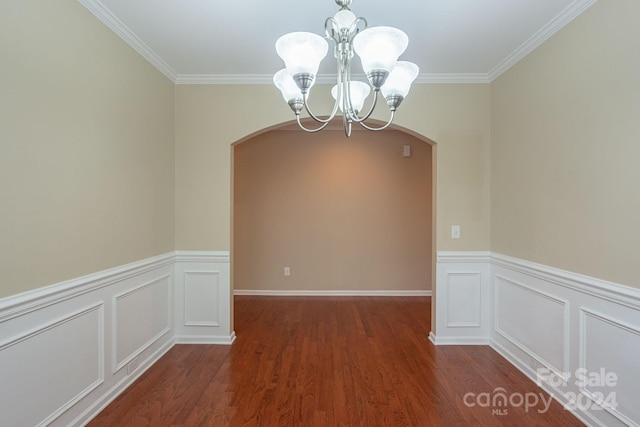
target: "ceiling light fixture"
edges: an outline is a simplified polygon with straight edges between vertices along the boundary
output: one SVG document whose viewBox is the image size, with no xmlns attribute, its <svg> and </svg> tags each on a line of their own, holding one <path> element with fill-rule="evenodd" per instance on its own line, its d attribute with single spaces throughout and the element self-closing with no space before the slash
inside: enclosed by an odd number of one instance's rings
<svg viewBox="0 0 640 427">
<path fill-rule="evenodd" d="M 338 108 L 342 111 L 345 134 L 350 137 L 353 121 L 372 131 L 384 130 L 392 123 L 396 110 L 407 95 L 411 85 L 418 75 L 418 66 L 410 62 L 398 61 L 398 57 L 404 52 L 408 44 L 408 37 L 402 30 L 386 26 L 368 27 L 365 19 L 361 17 L 357 18 L 349 8 L 353 0 L 334 0 L 341 8 L 336 15 L 325 20 L 325 37 L 307 32 L 293 32 L 280 37 L 276 42 L 276 51 L 285 63 L 286 68 L 277 72 L 273 79 L 275 85 L 281 90 L 283 97 L 295 114 L 298 125 L 307 132 L 316 132 L 324 129 L 336 115 Z M 322 119 L 313 114 L 308 106 L 309 92 L 315 81 L 320 63 L 329 50 L 326 38 L 335 41 L 334 54 L 337 61 L 337 84 L 333 87 L 331 92 L 335 102 L 332 112 L 327 118 Z M 370 117 L 375 109 L 380 90 L 390 110 L 390 117 L 387 123 L 379 127 L 373 127 L 364 123 Z M 369 84 L 358 81 L 352 81 L 351 62 L 355 51 L 359 56 Z M 320 124 L 317 128 L 309 129 L 302 124 L 300 117 L 303 108 L 315 122 Z M 363 117 L 359 115 L 372 88 L 374 95 L 369 111 Z"/>
</svg>

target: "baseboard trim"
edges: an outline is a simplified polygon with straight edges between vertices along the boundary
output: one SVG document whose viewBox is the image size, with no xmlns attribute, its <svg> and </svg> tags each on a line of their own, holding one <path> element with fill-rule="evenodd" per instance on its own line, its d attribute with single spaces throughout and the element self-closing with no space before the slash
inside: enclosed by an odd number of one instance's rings
<svg viewBox="0 0 640 427">
<path fill-rule="evenodd" d="M 429 340 L 435 345 L 489 345 L 489 338 L 469 337 L 450 337 L 438 338 L 433 332 L 429 332 Z"/>
<path fill-rule="evenodd" d="M 568 411 L 586 425 L 599 425 L 600 423 L 591 417 L 588 413 L 571 408 L 567 399 L 562 397 L 563 393 L 559 390 L 552 387 L 548 384 L 544 382 L 538 382 L 537 379 L 533 373 L 533 368 L 529 366 L 521 359 L 495 341 L 491 340 L 488 345 L 495 351 L 529 379 L 540 387 L 557 402 L 563 406 Z"/>
<path fill-rule="evenodd" d="M 166 343 L 147 358 L 137 370 L 135 374 L 125 377 L 104 394 L 74 420 L 70 425 L 85 425 L 102 411 L 130 386 L 174 346 L 175 342 L 173 340 Z"/>
<path fill-rule="evenodd" d="M 253 290 L 235 289 L 233 295 L 268 296 L 333 296 L 331 297 L 340 296 L 390 296 L 404 297 L 419 296 L 432 296 L 432 291 L 428 290 Z"/>
<path fill-rule="evenodd" d="M 196 335 L 188 335 L 176 336 L 175 340 L 175 344 L 204 344 L 227 345 L 231 345 L 235 341 L 236 337 L 235 332 L 233 332 L 228 336 L 218 336 Z"/>
</svg>

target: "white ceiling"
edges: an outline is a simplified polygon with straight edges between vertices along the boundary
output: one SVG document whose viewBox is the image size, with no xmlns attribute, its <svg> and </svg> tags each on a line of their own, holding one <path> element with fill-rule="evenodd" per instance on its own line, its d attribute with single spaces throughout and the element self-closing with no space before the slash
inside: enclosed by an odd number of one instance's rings
<svg viewBox="0 0 640 427">
<path fill-rule="evenodd" d="M 324 36 L 324 20 L 338 11 L 338 7 L 333 0 L 282 0 L 278 1 L 256 0 L 78 0 L 175 83 L 271 83 L 271 76 L 284 65 L 275 52 L 274 43 L 279 36 L 292 31 L 310 31 Z M 400 58 L 417 63 L 420 68 L 419 82 L 490 82 L 596 1 L 589 0 L 355 0 L 350 8 L 356 15 L 366 18 L 370 26 L 385 25 L 400 28 L 409 35 L 409 48 Z M 319 80 L 329 79 L 336 66 L 329 54 L 321 66 Z"/>
</svg>

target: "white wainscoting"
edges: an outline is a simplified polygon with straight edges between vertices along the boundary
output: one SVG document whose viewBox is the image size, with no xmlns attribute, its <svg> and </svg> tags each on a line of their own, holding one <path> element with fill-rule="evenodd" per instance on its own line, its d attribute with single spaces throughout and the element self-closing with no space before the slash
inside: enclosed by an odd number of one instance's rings
<svg viewBox="0 0 640 427">
<path fill-rule="evenodd" d="M 177 342 L 230 344 L 236 338 L 232 328 L 229 252 L 177 252 L 159 256 L 0 300 L 0 410 L 3 425 L 83 425 L 117 396 Z M 640 290 L 489 252 L 443 252 L 438 254 L 436 289 L 436 325 L 429 338 L 436 344 L 489 344 L 534 381 L 540 367 L 549 373 L 541 385 L 559 401 L 575 409 L 574 413 L 589 425 L 623 426 L 640 424 L 640 364 Z M 615 384 L 597 384 L 579 381 L 578 372 L 615 374 Z M 616 400 L 600 400 L 613 392 Z"/>
<path fill-rule="evenodd" d="M 231 343 L 235 334 L 231 331 L 231 306 L 228 252 L 171 253 L 166 254 L 21 294 L 0 300 L 0 424 L 4 426 L 84 425 L 97 414 L 178 341 L 186 342 Z"/>
<path fill-rule="evenodd" d="M 139 285 L 115 295 L 112 300 L 112 372 L 114 373 L 121 369 L 132 361 L 162 337 L 171 332 L 173 311 L 172 298 L 171 274 L 167 274 L 150 281 Z"/>
<path fill-rule="evenodd" d="M 32 329 L 23 331 L 0 344 L 0 368 L 2 372 L 0 384 L 0 413 L 4 425 L 21 426 L 50 424 L 71 407 L 105 382 L 104 367 L 104 303 L 95 302 L 90 305 L 75 312 L 36 326 Z"/>
<path fill-rule="evenodd" d="M 435 329 L 430 333 L 430 339 L 436 344 L 473 344 L 480 345 L 489 343 L 490 295 L 489 282 L 490 266 L 489 262 L 490 252 L 438 252 L 436 268 L 436 286 L 435 299 L 436 321 Z"/>
<path fill-rule="evenodd" d="M 235 334 L 232 329 L 231 315 L 232 296 L 230 286 L 230 263 L 228 252 L 181 251 L 176 253 L 175 278 L 176 321 L 175 326 L 177 343 L 222 344 L 231 344 L 235 338 Z"/>
<path fill-rule="evenodd" d="M 540 385 L 588 425 L 615 426 L 640 425 L 640 358 L 640 290 L 494 253 L 445 252 L 438 254 L 436 294 L 436 325 L 430 337 L 435 344 L 474 344 L 486 342 L 534 381 L 540 381 Z"/>
<path fill-rule="evenodd" d="M 607 385 L 580 384 L 579 390 L 592 400 L 599 400 L 600 393 L 608 396 L 611 392 L 615 392 L 617 407 L 612 407 L 607 401 L 603 402 L 603 406 L 617 418 L 624 423 L 631 425 L 640 423 L 639 391 L 640 387 L 640 367 L 638 362 L 640 355 L 640 331 L 637 319 L 634 326 L 609 314 L 599 313 L 581 306 L 580 317 L 579 368 L 587 372 L 597 372 L 603 367 L 615 366 L 615 386 Z M 615 350 L 625 350 L 624 352 Z"/>
<path fill-rule="evenodd" d="M 532 379 L 541 381 L 542 386 L 560 402 L 573 409 L 575 414 L 589 425 L 620 426 L 640 424 L 640 363 L 640 290 L 497 254 L 491 254 L 492 286 L 494 294 L 494 327 L 491 332 L 491 345 Z"/>
<path fill-rule="evenodd" d="M 537 361 L 550 369 L 560 377 L 569 370 L 569 305 L 567 301 L 530 286 L 510 280 L 498 274 L 493 274 L 493 281 L 494 305 L 493 303 L 494 332 L 521 350 L 534 356 Z"/>
</svg>

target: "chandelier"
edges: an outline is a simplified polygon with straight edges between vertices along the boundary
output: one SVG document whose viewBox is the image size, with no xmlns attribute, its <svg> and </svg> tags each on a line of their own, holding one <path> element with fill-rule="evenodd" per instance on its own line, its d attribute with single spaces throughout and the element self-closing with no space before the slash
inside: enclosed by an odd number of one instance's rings
<svg viewBox="0 0 640 427">
<path fill-rule="evenodd" d="M 376 131 L 385 129 L 392 123 L 396 110 L 407 95 L 411 85 L 418 75 L 418 66 L 410 62 L 398 61 L 399 56 L 404 52 L 408 45 L 408 37 L 404 32 L 396 28 L 384 26 L 368 27 L 366 19 L 357 16 L 348 8 L 353 0 L 334 0 L 342 8 L 333 16 L 325 20 L 325 38 L 310 32 L 295 32 L 286 34 L 278 39 L 275 46 L 278 54 L 284 62 L 286 67 L 275 74 L 273 80 L 276 87 L 280 89 L 285 100 L 295 114 L 298 125 L 307 132 L 316 132 L 324 129 L 341 109 L 344 129 L 347 137 L 351 135 L 352 123 L 357 123 L 367 130 Z M 320 118 L 312 113 L 308 104 L 310 90 L 315 82 L 320 63 L 328 51 L 327 39 L 335 41 L 334 53 L 337 63 L 337 83 L 330 92 L 336 101 L 328 118 Z M 373 127 L 365 122 L 372 114 L 376 107 L 379 92 L 382 92 L 390 111 L 390 117 L 387 123 L 378 127 Z M 369 84 L 360 81 L 352 80 L 351 65 L 355 53 L 359 56 Z M 303 109 L 318 125 L 314 128 L 306 128 L 301 121 L 300 114 Z M 370 93 L 373 88 L 373 99 L 368 111 L 361 115 L 366 99 Z"/>
</svg>

